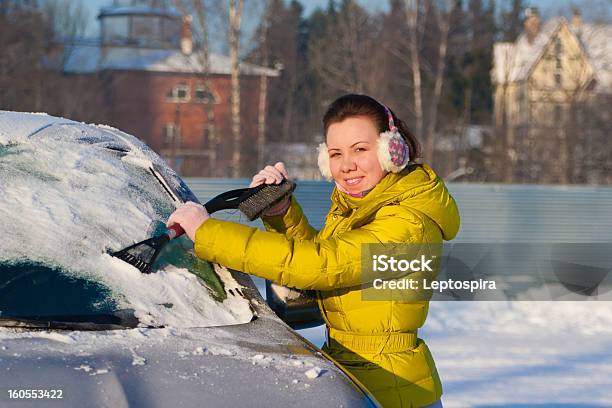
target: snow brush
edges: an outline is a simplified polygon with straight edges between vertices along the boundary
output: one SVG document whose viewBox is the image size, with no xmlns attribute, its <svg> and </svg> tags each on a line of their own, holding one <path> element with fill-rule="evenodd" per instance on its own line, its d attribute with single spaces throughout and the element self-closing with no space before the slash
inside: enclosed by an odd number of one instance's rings
<svg viewBox="0 0 612 408">
<path fill-rule="evenodd" d="M 238 189 L 225 192 L 213 198 L 204 205 L 209 214 L 222 210 L 233 209 L 238 209 L 251 221 L 262 216 L 265 211 L 277 204 L 292 193 L 297 185 L 289 180 L 284 179 L 280 184 L 263 184 L 255 187 Z M 118 258 L 130 264 L 138 269 L 143 273 L 151 273 L 151 267 L 164 246 L 171 240 L 184 234 L 184 229 L 177 224 L 168 227 L 166 233 L 142 241 L 115 252 L 109 251 L 110 255 Z"/>
</svg>

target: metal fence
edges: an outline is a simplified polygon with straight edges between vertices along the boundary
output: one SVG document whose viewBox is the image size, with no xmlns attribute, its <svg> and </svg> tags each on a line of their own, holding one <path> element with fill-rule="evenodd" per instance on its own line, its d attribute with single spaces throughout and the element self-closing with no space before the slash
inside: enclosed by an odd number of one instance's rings
<svg viewBox="0 0 612 408">
<path fill-rule="evenodd" d="M 448 188 L 458 204 L 461 216 L 461 229 L 454 242 L 474 242 L 479 243 L 502 242 L 545 242 L 549 243 L 564 242 L 569 243 L 612 242 L 612 187 L 574 186 L 449 183 Z M 323 181 L 299 181 L 295 194 L 311 224 L 317 229 L 321 228 L 331 204 L 330 195 L 334 184 Z M 186 182 L 202 202 L 226 190 L 248 186 L 249 179 L 227 179 L 185 178 Z M 237 212 L 220 214 L 221 218 L 261 227 L 260 221 L 250 223 Z"/>
</svg>

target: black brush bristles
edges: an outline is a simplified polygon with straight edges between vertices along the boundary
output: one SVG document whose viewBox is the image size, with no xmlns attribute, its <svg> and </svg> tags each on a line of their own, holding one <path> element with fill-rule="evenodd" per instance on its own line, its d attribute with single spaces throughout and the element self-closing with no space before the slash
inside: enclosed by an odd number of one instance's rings
<svg viewBox="0 0 612 408">
<path fill-rule="evenodd" d="M 162 248 L 171 240 L 167 234 L 162 234 L 162 235 L 148 239 L 130 246 L 119 251 L 114 252 L 110 251 L 110 255 L 118 258 L 134 266 L 143 273 L 151 273 L 151 267 L 158 256 Z"/>
<path fill-rule="evenodd" d="M 286 197 L 293 193 L 296 187 L 294 182 L 285 179 L 279 184 L 268 184 L 260 190 L 239 204 L 238 209 L 247 217 L 250 222 L 262 216 L 263 212 L 272 207 L 281 201 Z"/>
</svg>

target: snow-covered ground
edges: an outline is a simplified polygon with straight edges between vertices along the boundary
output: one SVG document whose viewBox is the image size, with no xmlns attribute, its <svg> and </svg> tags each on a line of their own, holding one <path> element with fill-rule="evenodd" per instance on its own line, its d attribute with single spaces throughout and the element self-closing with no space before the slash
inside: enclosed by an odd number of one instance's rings
<svg viewBox="0 0 612 408">
<path fill-rule="evenodd" d="M 612 302 L 525 302 L 508 303 L 500 302 L 432 302 L 428 319 L 420 334 L 427 342 L 434 356 L 444 387 L 444 407 L 578 407 L 612 406 Z"/>
<path fill-rule="evenodd" d="M 445 407 L 598 407 L 612 407 L 612 302 L 525 302 L 432 302 L 427 322 L 419 334 L 427 343 L 434 357 L 444 388 L 443 402 Z M 322 327 L 303 330 L 299 333 L 320 347 L 324 342 L 325 334 Z"/>
<path fill-rule="evenodd" d="M 427 343 L 434 356 L 444 389 L 443 402 L 445 407 L 593 407 L 612 406 L 612 301 L 583 301 L 567 302 L 553 301 L 487 302 L 456 302 L 432 301 L 427 321 L 419 334 Z M 326 339 L 324 325 L 298 331 L 301 335 L 320 348 Z M 260 278 L 253 278 L 264 296 L 265 284 Z"/>
<path fill-rule="evenodd" d="M 549 302 L 543 301 L 495 302 L 454 302 L 432 301 L 427 322 L 418 335 L 425 340 L 434 356 L 444 389 L 443 402 L 445 407 L 552 407 L 612 407 L 612 302 L 603 301 Z M 325 338 L 324 326 L 301 330 L 300 334 L 319 347 L 323 345 Z M 258 288 L 265 289 L 263 281 L 255 278 Z"/>
</svg>

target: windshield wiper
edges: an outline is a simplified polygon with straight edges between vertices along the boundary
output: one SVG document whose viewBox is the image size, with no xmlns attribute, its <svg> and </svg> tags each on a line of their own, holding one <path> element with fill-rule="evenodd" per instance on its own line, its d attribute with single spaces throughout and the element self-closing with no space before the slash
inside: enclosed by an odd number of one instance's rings
<svg viewBox="0 0 612 408">
<path fill-rule="evenodd" d="M 68 315 L 30 316 L 0 317 L 0 326 L 7 327 L 42 329 L 73 330 L 92 331 L 125 329 L 138 327 L 138 319 L 132 315 L 120 316 L 112 314 L 96 314 L 94 315 Z"/>
</svg>

